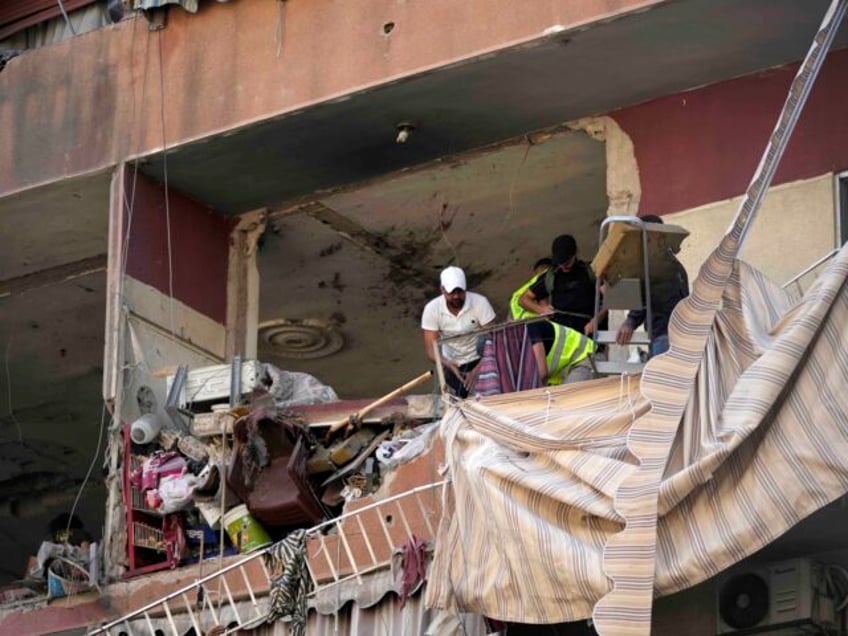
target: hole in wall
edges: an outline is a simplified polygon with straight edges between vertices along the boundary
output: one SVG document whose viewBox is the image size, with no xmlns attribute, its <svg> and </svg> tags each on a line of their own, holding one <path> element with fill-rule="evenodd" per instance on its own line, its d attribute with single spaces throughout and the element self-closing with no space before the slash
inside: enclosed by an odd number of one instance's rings
<svg viewBox="0 0 848 636">
<path fill-rule="evenodd" d="M 390 21 L 385 23 L 384 22 L 382 29 L 384 35 L 388 35 L 393 31 L 395 27 L 395 23 Z"/>
</svg>

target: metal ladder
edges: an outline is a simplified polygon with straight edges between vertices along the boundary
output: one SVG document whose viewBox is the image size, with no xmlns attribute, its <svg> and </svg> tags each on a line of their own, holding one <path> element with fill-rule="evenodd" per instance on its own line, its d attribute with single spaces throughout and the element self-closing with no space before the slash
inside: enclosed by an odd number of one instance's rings
<svg viewBox="0 0 848 636">
<path fill-rule="evenodd" d="M 639 278 L 621 278 L 612 284 L 607 281 L 604 297 L 604 308 L 623 310 L 646 309 L 645 332 L 634 331 L 629 344 L 634 345 L 647 345 L 650 353 L 652 314 L 650 287 L 650 262 L 648 246 L 648 232 L 645 224 L 639 217 L 629 216 L 609 216 L 602 221 L 599 231 L 599 249 L 607 237 L 610 225 L 617 223 L 623 223 L 637 227 L 641 234 L 642 269 Z M 596 373 L 602 375 L 639 374 L 645 366 L 644 362 L 599 360 L 593 353 L 592 363 Z M 593 338 L 596 345 L 606 345 L 615 344 L 617 331 L 596 329 Z M 601 308 L 601 278 L 596 276 L 595 289 L 595 315 L 597 316 Z"/>
</svg>

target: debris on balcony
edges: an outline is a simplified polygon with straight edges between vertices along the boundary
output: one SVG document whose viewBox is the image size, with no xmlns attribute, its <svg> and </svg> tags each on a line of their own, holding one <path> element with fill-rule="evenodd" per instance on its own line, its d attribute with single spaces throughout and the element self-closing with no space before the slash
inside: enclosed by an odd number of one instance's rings
<svg viewBox="0 0 848 636">
<path fill-rule="evenodd" d="M 0 600 L 3 604 L 20 602 L 28 599 L 41 598 L 55 599 L 83 592 L 96 587 L 95 580 L 97 545 L 92 542 L 92 538 L 77 516 L 63 513 L 56 516 L 49 524 L 47 534 L 42 542 L 36 555 L 31 556 L 21 581 L 0 588 Z"/>
<path fill-rule="evenodd" d="M 383 473 L 421 453 L 432 430 L 433 412 L 423 401 L 411 399 L 411 407 L 399 396 L 432 376 L 428 372 L 375 401 L 340 402 L 334 390 L 309 374 L 284 371 L 267 364 L 252 361 L 182 372 L 168 378 L 168 389 L 174 400 L 169 411 L 172 422 L 159 422 L 146 415 L 126 430 L 125 495 L 127 514 L 129 576 L 221 555 L 254 552 L 300 528 L 310 527 L 338 514 L 343 504 L 375 492 L 382 482 Z M 238 393 L 240 403 L 233 406 L 232 392 Z"/>
</svg>

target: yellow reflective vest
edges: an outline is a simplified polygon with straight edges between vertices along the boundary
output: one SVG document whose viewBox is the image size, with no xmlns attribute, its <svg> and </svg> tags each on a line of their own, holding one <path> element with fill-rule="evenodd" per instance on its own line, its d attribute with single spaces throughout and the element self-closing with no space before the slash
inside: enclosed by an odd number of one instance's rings
<svg viewBox="0 0 848 636">
<path fill-rule="evenodd" d="M 538 314 L 523 308 L 519 303 L 520 298 L 526 290 L 536 283 L 540 276 L 544 276 L 545 272 L 535 275 L 512 294 L 510 301 L 510 314 L 512 320 L 520 320 L 537 316 Z"/>
<path fill-rule="evenodd" d="M 582 333 L 560 324 L 551 322 L 555 335 L 554 341 L 546 357 L 548 369 L 548 385 L 562 384 L 571 367 L 577 364 L 594 352 L 594 342 Z"/>
</svg>

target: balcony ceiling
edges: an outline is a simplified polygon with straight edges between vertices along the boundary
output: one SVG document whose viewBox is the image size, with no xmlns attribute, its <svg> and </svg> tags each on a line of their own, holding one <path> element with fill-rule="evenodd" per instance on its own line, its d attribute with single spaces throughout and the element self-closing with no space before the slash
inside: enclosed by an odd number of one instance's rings
<svg viewBox="0 0 848 636">
<path fill-rule="evenodd" d="M 229 215 L 268 206 L 352 184 L 588 115 L 608 112 L 669 94 L 802 59 L 829 3 L 823 0 L 677 0 L 571 32 L 563 32 L 408 78 L 167 151 L 168 185 Z M 164 182 L 165 158 L 159 154 L 144 158 L 143 171 Z M 397 123 L 413 122 L 416 128 L 407 144 L 395 144 Z M 835 47 L 848 45 L 848 29 L 843 28 Z"/>
</svg>

